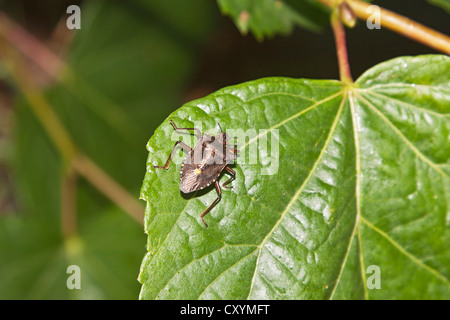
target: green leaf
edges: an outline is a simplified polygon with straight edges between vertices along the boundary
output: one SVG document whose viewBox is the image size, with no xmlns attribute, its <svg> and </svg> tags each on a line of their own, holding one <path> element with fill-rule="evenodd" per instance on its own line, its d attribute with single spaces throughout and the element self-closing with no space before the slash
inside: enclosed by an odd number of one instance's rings
<svg viewBox="0 0 450 320">
<path fill-rule="evenodd" d="M 316 0 L 260 0 L 256 1 L 248 0 L 217 0 L 219 6 L 223 14 L 230 16 L 242 34 L 247 34 L 250 30 L 257 40 L 261 41 L 266 37 L 270 38 L 277 34 L 286 35 L 290 33 L 297 26 L 316 32 L 320 31 L 329 21 L 329 8 L 323 4 Z M 370 2 L 370 0 L 362 0 L 366 2 Z"/>
<path fill-rule="evenodd" d="M 428 2 L 436 6 L 440 7 L 449 13 L 450 13 L 450 0 L 428 0 Z"/>
<path fill-rule="evenodd" d="M 76 195 L 77 233 L 70 237 L 64 237 L 61 231 L 61 193 L 63 174 L 61 160 L 38 122 L 25 103 L 15 105 L 16 117 L 16 131 L 14 163 L 15 171 L 15 184 L 18 188 L 19 212 L 17 216 L 1 216 L 0 224 L 0 299 L 136 299 L 140 288 L 135 275 L 144 250 L 142 244 L 145 240 L 141 226 L 112 204 L 92 187 L 78 178 Z M 81 290 L 69 290 L 65 284 L 69 276 L 66 272 L 68 265 L 78 265 L 81 270 Z"/>
<path fill-rule="evenodd" d="M 246 0 L 217 0 L 222 13 L 230 16 L 234 21 L 241 33 L 245 34 L 250 30 L 259 41 L 266 37 L 271 37 L 277 34 L 289 34 L 296 25 L 314 31 L 318 31 L 328 20 L 327 8 L 320 3 L 314 0 L 287 1 L 273 0 L 262 0 L 258 1 Z"/>
<path fill-rule="evenodd" d="M 149 157 L 141 195 L 147 202 L 145 228 L 148 235 L 147 254 L 142 263 L 139 279 L 142 284 L 140 299 L 389 299 L 450 299 L 450 227 L 449 203 L 450 197 L 450 146 L 448 142 L 450 127 L 450 57 L 437 55 L 393 59 L 374 67 L 361 76 L 354 85 L 348 87 L 337 81 L 278 78 L 266 78 L 222 89 L 204 98 L 187 103 L 168 117 L 181 127 L 202 126 L 202 131 L 217 132 L 217 122 L 226 130 L 241 129 L 249 133 L 248 139 L 238 145 L 241 155 L 233 169 L 237 172 L 232 189 L 223 189 L 221 200 L 205 218 L 209 226 L 206 230 L 199 216 L 217 196 L 214 188 L 188 195 L 181 194 L 179 187 L 179 164 L 172 162 L 168 170 L 157 170 L 152 166 L 164 164 L 177 138 L 187 136 L 175 133 L 168 121 L 163 122 L 148 143 Z M 375 267 L 380 271 L 380 290 L 367 286 L 376 282 Z M 278 158 L 266 159 L 278 147 L 279 167 L 271 172 Z M 173 161 L 181 160 L 184 155 L 180 150 Z M 252 152 L 257 154 L 256 163 L 250 161 Z M 229 177 L 221 176 L 220 183 Z"/>
</svg>

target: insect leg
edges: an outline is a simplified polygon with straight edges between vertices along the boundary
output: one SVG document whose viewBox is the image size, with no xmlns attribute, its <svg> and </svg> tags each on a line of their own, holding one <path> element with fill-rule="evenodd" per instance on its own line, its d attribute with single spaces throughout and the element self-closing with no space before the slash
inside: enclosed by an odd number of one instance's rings
<svg viewBox="0 0 450 320">
<path fill-rule="evenodd" d="M 203 217 L 219 202 L 221 198 L 222 193 L 221 192 L 220 186 L 218 181 L 216 179 L 215 184 L 215 185 L 218 195 L 218 196 L 211 204 L 201 215 L 201 219 L 205 225 L 207 228 L 208 226 L 204 220 L 204 218 Z"/>
<path fill-rule="evenodd" d="M 222 187 L 230 189 L 233 187 L 231 186 L 225 186 L 228 184 L 234 179 L 235 179 L 236 172 L 227 166 L 226 165 L 225 170 L 226 170 L 233 176 L 227 180 L 227 181 L 222 184 Z"/>
<path fill-rule="evenodd" d="M 199 129 L 195 128 L 178 128 L 173 121 L 174 120 L 170 120 L 171 124 L 173 125 L 174 129 L 178 131 L 179 130 L 195 130 L 197 132 L 198 138 L 199 140 L 202 136 L 202 135 Z"/>
<path fill-rule="evenodd" d="M 171 159 L 173 155 L 176 150 L 177 145 L 180 144 L 181 147 L 188 151 L 190 151 L 192 150 L 191 147 L 190 147 L 181 141 L 177 141 L 174 146 L 164 166 L 158 166 L 154 165 L 154 168 L 167 169 L 168 169 L 169 164 L 170 160 Z"/>
</svg>

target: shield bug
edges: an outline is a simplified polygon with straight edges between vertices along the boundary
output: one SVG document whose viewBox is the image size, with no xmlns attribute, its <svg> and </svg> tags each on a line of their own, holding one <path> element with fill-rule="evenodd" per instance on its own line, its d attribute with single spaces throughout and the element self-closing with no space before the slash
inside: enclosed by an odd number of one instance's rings
<svg viewBox="0 0 450 320">
<path fill-rule="evenodd" d="M 222 193 L 218 179 L 222 171 L 226 170 L 232 177 L 221 185 L 225 188 L 232 188 L 228 185 L 235 177 L 236 173 L 228 165 L 233 163 L 237 157 L 238 151 L 236 145 L 231 146 L 228 142 L 229 138 L 219 125 L 221 133 L 215 136 L 210 136 L 207 132 L 203 135 L 198 128 L 178 128 L 172 120 L 169 120 L 176 131 L 185 130 L 190 131 L 194 131 L 198 138 L 196 145 L 192 148 L 179 140 L 175 144 L 164 166 L 156 166 L 155 164 L 153 168 L 168 169 L 170 161 L 178 145 L 188 152 L 188 153 L 182 164 L 180 174 L 180 190 L 184 193 L 190 193 L 204 189 L 214 183 L 218 196 L 201 215 L 201 219 L 207 228 L 208 226 L 203 218 L 220 200 Z"/>
</svg>

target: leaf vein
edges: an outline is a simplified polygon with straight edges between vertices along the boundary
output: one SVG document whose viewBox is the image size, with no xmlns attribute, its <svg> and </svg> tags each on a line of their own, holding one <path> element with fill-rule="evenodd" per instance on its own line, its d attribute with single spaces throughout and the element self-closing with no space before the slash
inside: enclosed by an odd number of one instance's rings
<svg viewBox="0 0 450 320">
<path fill-rule="evenodd" d="M 359 228 L 361 216 L 361 165 L 360 144 L 360 140 L 358 132 L 358 128 L 357 115 L 355 107 L 355 98 L 352 92 L 350 92 L 351 97 L 350 100 L 350 107 L 352 118 L 353 132 L 354 136 L 355 152 L 356 157 L 355 161 L 356 171 L 356 186 L 355 190 L 356 204 L 356 213 L 354 231 L 358 239 L 359 257 L 360 264 L 361 270 L 361 277 L 364 285 L 365 281 L 365 275 L 362 270 L 364 265 L 363 260 L 363 256 Z M 364 296 L 367 301 L 368 298 L 367 290 L 363 284 L 364 292 Z M 345 261 L 347 261 L 348 255 L 347 257 Z"/>
<path fill-rule="evenodd" d="M 442 91 L 449 91 L 450 93 L 450 88 L 439 86 L 428 85 L 422 84 L 415 84 L 395 83 L 388 83 L 384 84 L 380 84 L 374 85 L 369 88 L 363 88 L 357 89 L 360 91 L 364 91 L 369 92 L 375 90 L 373 89 L 389 87 L 390 88 L 394 87 L 403 88 L 410 88 L 415 89 L 423 87 L 424 88 Z"/>
<path fill-rule="evenodd" d="M 326 102 L 335 98 L 343 93 L 344 92 L 340 91 L 326 98 L 319 101 L 318 101 L 309 107 L 304 109 L 299 112 L 280 122 L 264 131 L 248 141 L 248 142 L 241 147 L 240 150 L 245 149 L 249 144 L 253 143 L 263 136 L 267 134 L 274 129 L 275 129 L 298 117 L 307 112 L 312 110 L 318 106 Z"/>
<path fill-rule="evenodd" d="M 283 219 L 300 195 L 309 181 L 321 160 L 324 153 L 327 148 L 339 120 L 347 95 L 347 91 L 345 91 L 340 105 L 335 118 L 331 127 L 326 141 L 318 157 L 310 171 L 309 175 L 306 178 L 300 187 L 294 195 L 291 200 L 288 204 L 285 209 L 281 214 L 277 222 L 274 226 L 268 233 L 259 246 L 259 251 L 254 274 L 251 280 L 251 287 L 247 299 L 249 298 L 252 292 L 254 282 L 254 278 L 257 272 L 259 261 L 261 254 L 261 250 L 264 245 L 269 238 L 275 230 L 281 223 Z M 330 97 L 328 100 L 332 98 Z"/>
<path fill-rule="evenodd" d="M 368 91 L 367 90 L 367 94 L 374 96 L 382 97 L 389 100 L 395 101 L 395 102 L 403 105 L 408 108 L 414 109 L 425 113 L 433 114 L 439 117 L 446 118 L 450 117 L 450 113 L 441 113 L 431 110 L 422 108 L 409 103 L 392 97 L 390 96 L 374 92 Z"/>
</svg>

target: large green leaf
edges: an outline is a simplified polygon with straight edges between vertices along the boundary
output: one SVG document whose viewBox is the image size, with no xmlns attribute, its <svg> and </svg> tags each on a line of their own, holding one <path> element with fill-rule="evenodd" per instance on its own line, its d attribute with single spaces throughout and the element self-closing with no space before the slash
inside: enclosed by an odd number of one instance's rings
<svg viewBox="0 0 450 320">
<path fill-rule="evenodd" d="M 448 204 L 450 197 L 450 146 L 448 142 L 450 129 L 450 57 L 435 55 L 398 58 L 369 69 L 353 86 L 346 86 L 337 81 L 278 78 L 266 78 L 222 89 L 204 98 L 187 103 L 169 117 L 180 127 L 199 125 L 213 134 L 218 122 L 225 129 L 256 130 L 257 135 L 238 145 L 243 155 L 234 167 L 237 174 L 231 190 L 224 189 L 221 200 L 205 218 L 209 225 L 206 230 L 199 216 L 217 196 L 213 188 L 186 196 L 179 191 L 179 165 L 172 163 L 167 171 L 154 169 L 152 165 L 164 163 L 178 137 L 168 121 L 163 122 L 148 143 L 149 157 L 141 195 L 147 202 L 145 230 L 148 234 L 147 254 L 142 262 L 139 280 L 142 284 L 140 299 L 245 299 L 450 298 L 450 217 Z M 379 267 L 381 289 L 369 289 L 366 283 L 373 283 L 371 266 Z M 266 170 L 275 163 L 264 160 L 279 145 L 279 166 L 277 171 Z M 255 145 L 258 163 L 250 163 L 249 154 Z M 262 141 L 272 141 L 267 151 Z M 175 162 L 183 156 L 181 150 Z"/>
</svg>

